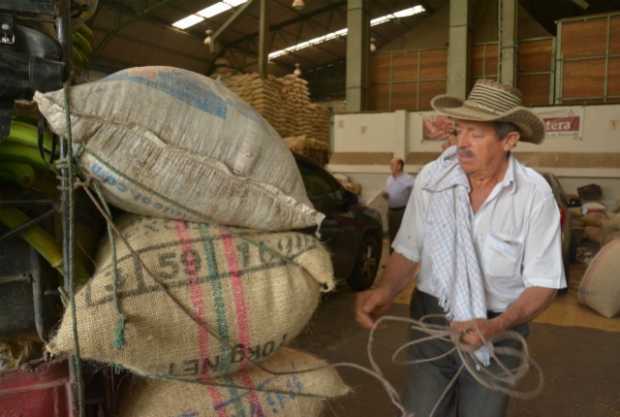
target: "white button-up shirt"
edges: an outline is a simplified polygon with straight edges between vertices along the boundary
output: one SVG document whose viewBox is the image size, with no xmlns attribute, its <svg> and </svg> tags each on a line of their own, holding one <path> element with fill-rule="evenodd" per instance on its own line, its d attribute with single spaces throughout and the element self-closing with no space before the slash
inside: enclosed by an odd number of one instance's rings
<svg viewBox="0 0 620 417">
<path fill-rule="evenodd" d="M 388 206 L 391 208 L 402 208 L 406 206 L 411 194 L 412 189 L 414 185 L 414 178 L 410 175 L 402 172 L 399 176 L 395 177 L 391 175 L 387 178 L 385 191 L 388 195 Z"/>
<path fill-rule="evenodd" d="M 550 186 L 540 174 L 518 162 L 514 157 L 510 156 L 509 164 L 503 180 L 497 184 L 472 220 L 474 244 L 483 274 L 487 305 L 487 309 L 496 312 L 503 312 L 528 287 L 564 288 L 566 284 L 562 259 L 560 213 Z M 410 197 L 400 229 L 393 244 L 394 250 L 414 262 L 420 262 L 420 271 L 417 278 L 417 288 L 436 297 L 432 290 L 433 268 L 430 254 L 424 250 L 424 238 L 430 193 L 420 185 L 426 183 L 427 166 L 421 171 L 416 180 L 417 185 Z"/>
</svg>

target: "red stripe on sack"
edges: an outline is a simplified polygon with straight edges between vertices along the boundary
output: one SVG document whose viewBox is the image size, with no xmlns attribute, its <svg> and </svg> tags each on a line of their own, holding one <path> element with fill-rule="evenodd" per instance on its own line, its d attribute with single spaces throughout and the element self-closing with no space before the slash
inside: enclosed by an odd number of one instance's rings
<svg viewBox="0 0 620 417">
<path fill-rule="evenodd" d="M 190 297 L 194 310 L 196 316 L 200 321 L 205 322 L 204 318 L 205 308 L 203 294 L 199 278 L 199 274 L 196 268 L 196 262 L 194 258 L 194 253 L 186 223 L 181 221 L 176 222 L 176 230 L 182 254 L 181 258 L 184 262 L 185 272 L 188 278 Z M 199 326 L 198 331 L 198 346 L 200 358 L 200 363 L 202 363 L 208 358 L 209 346 L 208 341 L 209 333 L 204 326 Z M 223 398 L 218 388 L 211 386 L 207 386 L 209 394 L 214 404 L 221 403 Z M 219 417 L 227 417 L 227 413 L 225 409 L 221 409 L 217 411 Z M 206 372 L 200 375 L 201 382 L 208 382 L 208 375 Z"/>
<path fill-rule="evenodd" d="M 248 315 L 248 311 L 245 299 L 243 285 L 237 260 L 237 253 L 232 236 L 228 233 L 222 233 L 222 239 L 233 291 L 233 297 L 235 305 L 237 322 L 238 326 L 239 341 L 246 349 L 244 359 L 241 365 L 246 365 L 249 352 L 249 347 L 251 346 Z M 254 383 L 248 372 L 240 372 L 240 378 L 245 387 L 249 390 L 249 395 L 253 410 L 252 417 L 264 417 L 264 412 L 261 406 Z"/>
</svg>

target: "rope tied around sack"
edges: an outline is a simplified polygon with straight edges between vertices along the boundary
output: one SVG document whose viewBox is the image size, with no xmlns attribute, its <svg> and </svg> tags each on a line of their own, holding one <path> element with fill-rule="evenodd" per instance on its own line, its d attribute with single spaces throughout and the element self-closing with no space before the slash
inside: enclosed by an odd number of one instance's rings
<svg viewBox="0 0 620 417">
<path fill-rule="evenodd" d="M 385 376 L 374 358 L 374 346 L 377 330 L 386 321 L 405 323 L 413 329 L 429 335 L 423 338 L 409 342 L 397 348 L 392 357 L 394 363 L 402 366 L 438 360 L 456 351 L 462 362 L 462 366 L 437 401 L 433 413 L 461 374 L 466 371 L 480 384 L 490 389 L 501 391 L 513 397 L 524 398 L 531 398 L 541 391 L 544 383 L 541 369 L 530 356 L 525 339 L 517 332 L 508 331 L 490 340 L 514 339 L 522 345 L 523 351 L 511 348 L 497 348 L 491 357 L 499 366 L 501 373 L 496 375 L 485 368 L 460 340 L 461 335 L 446 325 L 431 324 L 426 321 L 434 316 L 427 316 L 419 320 L 400 317 L 384 316 L 377 321 L 370 332 L 367 347 L 367 352 L 370 368 L 355 363 L 341 362 L 317 367 L 286 372 L 272 370 L 250 358 L 245 359 L 252 366 L 274 376 L 287 376 L 340 368 L 356 369 L 370 376 L 380 382 L 393 405 L 399 410 L 401 417 L 412 417 L 404 408 L 398 392 Z M 220 336 L 210 325 L 199 318 L 174 295 L 170 290 L 150 269 L 116 226 L 113 221 L 110 209 L 103 197 L 98 179 L 87 176 L 85 182 L 81 181 L 76 184 L 83 188 L 106 222 L 112 248 L 114 273 L 113 294 L 118 320 L 115 333 L 114 346 L 121 350 L 125 344 L 125 327 L 128 320 L 122 309 L 119 291 L 120 278 L 115 239 L 119 238 L 145 271 L 179 309 L 196 324 L 204 329 L 226 349 L 232 351 L 237 347 L 223 340 Z M 439 356 L 422 360 L 399 361 L 398 356 L 407 349 L 417 344 L 428 342 L 434 340 L 442 340 L 454 346 L 449 351 Z M 324 399 L 329 397 L 308 393 L 254 387 L 250 388 L 239 384 L 228 384 L 212 379 L 199 382 L 165 374 L 145 375 L 159 379 L 176 380 L 210 386 Z M 519 391 L 514 388 L 532 366 L 539 374 L 539 383 L 535 389 L 525 392 Z M 296 263 L 290 258 L 262 243 L 231 233 L 231 235 L 244 240 L 253 245 L 265 247 L 275 255 L 290 263 Z M 507 368 L 497 354 L 517 357 L 520 361 L 516 368 Z M 96 196 L 90 191 L 91 186 L 95 190 Z"/>
<path fill-rule="evenodd" d="M 113 297 L 115 309 L 118 317 L 113 344 L 116 349 L 121 350 L 126 345 L 125 332 L 127 318 L 122 309 L 121 301 L 118 295 L 118 289 L 120 281 L 120 275 L 118 267 L 118 263 L 116 239 L 110 222 L 106 221 L 107 233 L 112 248 L 113 260 L 113 269 L 114 273 L 113 284 Z M 107 216 L 112 217 L 111 211 L 107 203 L 104 198 L 99 185 L 97 182 L 93 182 L 93 187 L 102 204 Z"/>
<path fill-rule="evenodd" d="M 76 310 L 74 280 L 74 228 L 75 224 L 74 211 L 73 182 L 75 177 L 73 159 L 73 143 L 71 117 L 71 102 L 70 98 L 71 84 L 69 80 L 64 83 L 63 89 L 64 97 L 66 134 L 65 141 L 61 141 L 61 156 L 55 163 L 59 173 L 60 185 L 59 189 L 62 194 L 63 224 L 63 253 L 64 287 L 68 296 L 72 312 L 72 331 L 75 353 L 71 362 L 72 373 L 75 378 L 75 384 L 77 391 L 77 402 L 79 417 L 83 417 L 85 413 L 84 385 L 81 373 L 81 360 Z"/>
</svg>

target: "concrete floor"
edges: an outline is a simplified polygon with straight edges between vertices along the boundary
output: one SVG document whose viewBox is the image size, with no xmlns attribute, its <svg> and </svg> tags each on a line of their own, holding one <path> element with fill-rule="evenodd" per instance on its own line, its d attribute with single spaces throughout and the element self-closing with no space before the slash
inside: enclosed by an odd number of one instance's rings
<svg viewBox="0 0 620 417">
<path fill-rule="evenodd" d="M 543 368 L 545 379 L 545 388 L 542 394 L 533 400 L 513 400 L 509 408 L 508 417 L 560 416 L 565 417 L 620 417 L 620 319 L 605 319 L 577 303 L 575 289 L 584 267 L 576 266 L 571 270 L 573 282 L 569 293 L 558 297 L 554 303 L 532 326 L 532 331 L 528 341 L 532 356 Z M 325 297 L 308 329 L 294 342 L 295 347 L 311 352 L 333 363 L 343 361 L 368 365 L 366 351 L 368 332 L 360 328 L 354 320 L 353 309 L 355 294 L 346 290 L 341 290 Z M 354 370 L 344 369 L 340 373 L 353 390 L 352 394 L 344 398 L 330 401 L 324 416 L 353 417 L 396 416 L 397 412 L 386 396 L 380 384 L 370 377 Z M 391 364 L 391 356 L 395 349 L 407 340 L 407 332 L 404 325 L 389 325 L 377 332 L 376 357 L 389 381 L 400 390 L 406 382 L 407 368 Z M 407 303 L 409 288 L 388 314 L 399 316 L 408 316 Z"/>
</svg>

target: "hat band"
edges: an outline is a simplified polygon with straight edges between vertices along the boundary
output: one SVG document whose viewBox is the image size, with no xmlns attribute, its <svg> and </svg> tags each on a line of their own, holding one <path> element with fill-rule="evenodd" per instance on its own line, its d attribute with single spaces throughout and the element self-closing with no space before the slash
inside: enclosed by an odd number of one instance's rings
<svg viewBox="0 0 620 417">
<path fill-rule="evenodd" d="M 469 99 L 464 101 L 463 105 L 467 107 L 473 108 L 479 110 L 481 110 L 485 112 L 495 116 L 499 116 L 500 114 L 501 113 L 497 111 L 497 109 L 492 108 L 481 103 L 471 100 L 470 101 Z"/>
<path fill-rule="evenodd" d="M 504 113 L 509 111 L 521 105 L 521 101 L 517 97 L 505 94 L 493 94 L 492 92 L 474 88 L 468 97 L 468 101 L 478 103 L 481 108 L 485 108 L 493 112 Z"/>
</svg>

